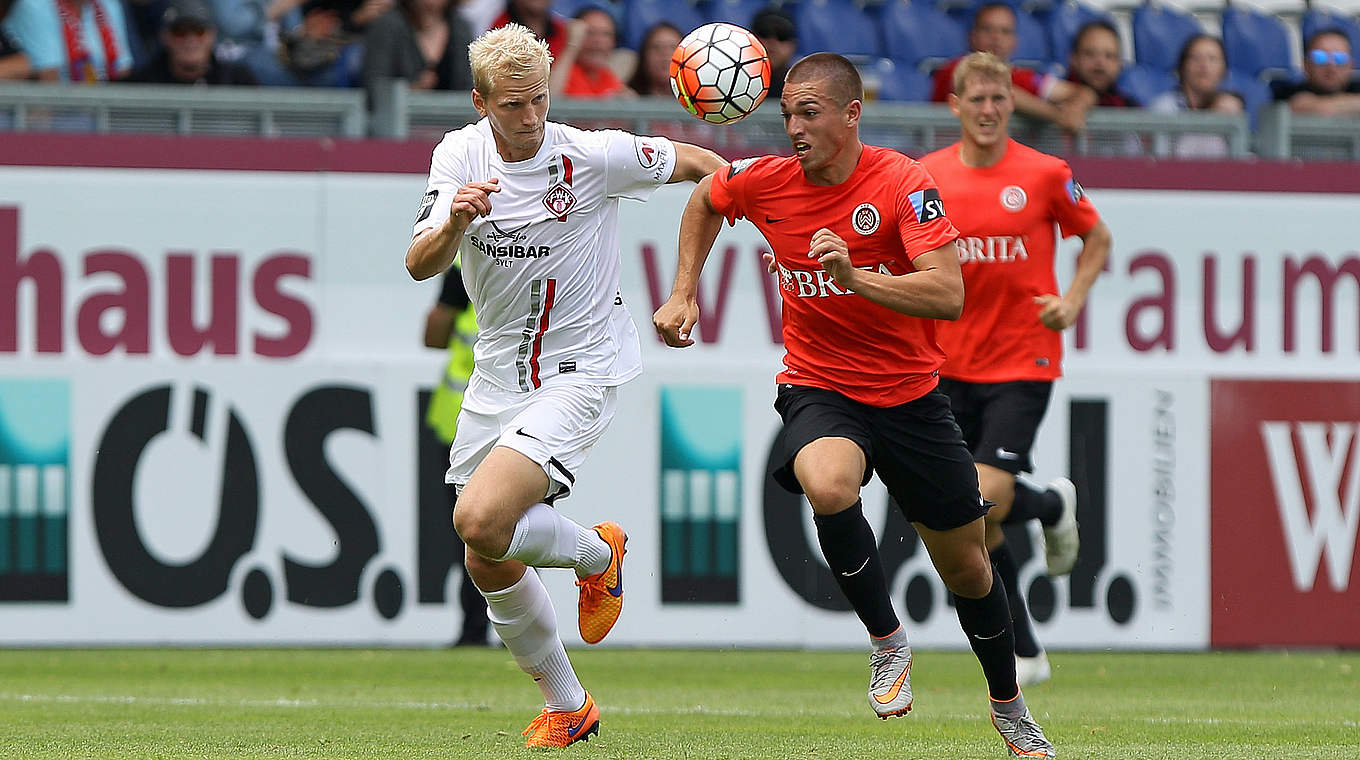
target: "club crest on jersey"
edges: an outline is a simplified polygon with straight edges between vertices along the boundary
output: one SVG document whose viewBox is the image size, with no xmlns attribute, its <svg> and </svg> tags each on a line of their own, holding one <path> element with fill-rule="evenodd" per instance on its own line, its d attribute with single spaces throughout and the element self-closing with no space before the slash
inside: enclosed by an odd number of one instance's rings
<svg viewBox="0 0 1360 760">
<path fill-rule="evenodd" d="M 419 223 L 429 217 L 438 195 L 438 190 L 429 190 L 422 198 L 415 221 L 415 223 Z"/>
<path fill-rule="evenodd" d="M 854 209 L 851 220 L 853 229 L 861 235 L 870 235 L 877 231 L 881 222 L 881 215 L 875 206 L 867 202 L 861 204 Z"/>
<path fill-rule="evenodd" d="M 1009 211 L 1013 212 L 1017 212 L 1025 208 L 1028 199 L 1025 190 L 1019 186 L 1015 185 L 1006 186 L 1001 192 L 1000 197 L 1000 202 L 1003 207 Z"/>
<path fill-rule="evenodd" d="M 542 200 L 545 207 L 559 220 L 564 219 L 567 214 L 576 203 L 575 197 L 565 185 L 558 184 L 547 191 Z"/>
</svg>

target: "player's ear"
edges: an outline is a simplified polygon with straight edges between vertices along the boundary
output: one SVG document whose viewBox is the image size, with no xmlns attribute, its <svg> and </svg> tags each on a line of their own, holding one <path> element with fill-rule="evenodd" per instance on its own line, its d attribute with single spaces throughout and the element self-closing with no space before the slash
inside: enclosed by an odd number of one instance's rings
<svg viewBox="0 0 1360 760">
<path fill-rule="evenodd" d="M 855 99 L 850 102 L 845 111 L 846 126 L 851 127 L 856 125 L 861 118 L 863 104 L 861 100 Z"/>
<path fill-rule="evenodd" d="M 486 102 L 481 92 L 474 87 L 471 91 L 472 100 L 474 107 L 481 117 L 485 117 L 487 114 Z"/>
<path fill-rule="evenodd" d="M 957 93 L 949 92 L 947 100 L 949 109 L 956 117 L 959 116 L 960 99 Z"/>
</svg>

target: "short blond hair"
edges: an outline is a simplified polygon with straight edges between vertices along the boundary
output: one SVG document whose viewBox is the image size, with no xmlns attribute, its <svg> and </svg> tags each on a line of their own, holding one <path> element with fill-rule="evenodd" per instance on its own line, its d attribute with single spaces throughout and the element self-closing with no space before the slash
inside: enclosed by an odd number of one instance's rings
<svg viewBox="0 0 1360 760">
<path fill-rule="evenodd" d="M 498 74 L 521 79 L 550 68 L 553 59 L 547 44 L 526 27 L 517 23 L 511 23 L 485 32 L 469 44 L 468 53 L 474 88 L 485 97 L 490 96 L 494 79 Z"/>
<path fill-rule="evenodd" d="M 971 78 L 995 81 L 1010 86 L 1012 81 L 1011 76 L 1011 67 L 994 54 L 987 52 L 973 52 L 963 57 L 954 69 L 952 77 L 952 92 L 957 95 L 962 95 L 967 80 Z"/>
</svg>

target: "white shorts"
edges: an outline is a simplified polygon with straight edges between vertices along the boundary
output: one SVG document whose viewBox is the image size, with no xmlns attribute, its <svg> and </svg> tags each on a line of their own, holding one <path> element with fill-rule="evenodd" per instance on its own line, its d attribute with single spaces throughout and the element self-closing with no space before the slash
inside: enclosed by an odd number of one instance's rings
<svg viewBox="0 0 1360 760">
<path fill-rule="evenodd" d="M 545 500 L 549 502 L 565 496 L 571 489 L 581 466 L 614 417 L 617 403 L 617 388 L 560 382 L 528 392 L 506 390 L 491 383 L 475 372 L 470 379 L 458 420 L 457 432 L 450 451 L 450 465 L 445 480 L 460 492 L 475 470 L 495 446 L 503 446 L 521 453 L 542 467 L 551 482 Z"/>
</svg>

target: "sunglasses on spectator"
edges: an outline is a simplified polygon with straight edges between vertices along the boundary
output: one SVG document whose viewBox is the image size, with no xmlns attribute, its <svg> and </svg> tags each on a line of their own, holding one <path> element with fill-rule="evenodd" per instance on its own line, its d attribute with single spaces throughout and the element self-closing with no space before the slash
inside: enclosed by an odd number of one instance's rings
<svg viewBox="0 0 1360 760">
<path fill-rule="evenodd" d="M 1308 56 L 1312 63 L 1316 65 L 1323 65 L 1332 64 L 1340 66 L 1350 65 L 1352 59 L 1349 53 L 1342 51 L 1326 51 L 1318 49 L 1309 51 Z"/>
</svg>

